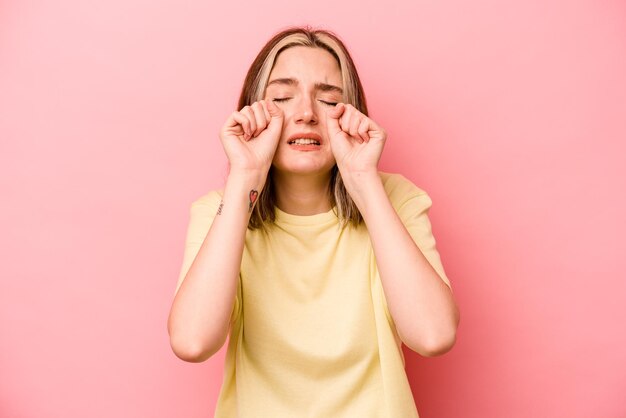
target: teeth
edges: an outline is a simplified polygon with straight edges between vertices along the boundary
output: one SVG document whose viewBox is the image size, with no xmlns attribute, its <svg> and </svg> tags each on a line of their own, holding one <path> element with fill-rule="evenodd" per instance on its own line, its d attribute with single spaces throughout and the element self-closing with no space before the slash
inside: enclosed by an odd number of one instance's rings
<svg viewBox="0 0 626 418">
<path fill-rule="evenodd" d="M 308 138 L 300 138 L 290 141 L 290 143 L 295 144 L 302 145 L 306 145 L 311 144 L 320 145 L 318 141 Z"/>
</svg>

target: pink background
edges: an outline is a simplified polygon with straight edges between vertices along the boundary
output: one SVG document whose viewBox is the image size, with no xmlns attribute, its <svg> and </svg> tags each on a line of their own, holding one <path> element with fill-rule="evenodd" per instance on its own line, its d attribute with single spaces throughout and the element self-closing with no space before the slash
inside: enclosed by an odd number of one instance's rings
<svg viewBox="0 0 626 418">
<path fill-rule="evenodd" d="M 226 163 L 216 132 L 235 105 L 244 74 L 259 48 L 277 30 L 291 24 L 309 24 L 335 30 L 350 47 L 364 83 L 373 119 L 390 132 L 380 169 L 402 173 L 428 192 L 434 201 L 430 216 L 440 252 L 462 312 L 456 347 L 445 356 L 427 359 L 405 349 L 408 371 L 421 418 L 625 417 L 626 358 L 624 257 L 626 168 L 626 4 L 618 1 L 388 1 L 240 2 L 116 0 L 105 2 L 3 1 L 0 14 L 0 162 L 2 254 L 0 292 L 0 417 L 210 417 L 221 382 L 224 351 L 202 364 L 183 363 L 170 351 L 166 323 L 180 266 L 190 202 L 223 182 Z"/>
</svg>

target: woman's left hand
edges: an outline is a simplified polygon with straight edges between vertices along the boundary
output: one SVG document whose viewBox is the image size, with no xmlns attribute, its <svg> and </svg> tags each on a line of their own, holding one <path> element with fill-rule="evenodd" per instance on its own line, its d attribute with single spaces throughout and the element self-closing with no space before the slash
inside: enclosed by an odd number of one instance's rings
<svg viewBox="0 0 626 418">
<path fill-rule="evenodd" d="M 334 107 L 326 112 L 326 122 L 331 148 L 339 169 L 343 176 L 363 172 L 377 172 L 377 167 L 387 135 L 385 131 L 373 121 L 350 104 L 339 103 Z"/>
</svg>

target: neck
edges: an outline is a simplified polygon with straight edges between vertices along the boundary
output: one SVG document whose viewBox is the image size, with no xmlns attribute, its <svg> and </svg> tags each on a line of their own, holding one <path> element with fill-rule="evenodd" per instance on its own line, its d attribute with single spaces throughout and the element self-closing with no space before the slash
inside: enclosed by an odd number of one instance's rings
<svg viewBox="0 0 626 418">
<path fill-rule="evenodd" d="M 273 173 L 273 180 L 275 189 L 276 204 L 280 210 L 290 214 L 304 216 L 328 212 L 331 208 L 330 200 L 328 194 L 331 178 L 330 173 L 320 174 L 303 175 L 291 173 L 281 173 L 275 170 Z"/>
</svg>

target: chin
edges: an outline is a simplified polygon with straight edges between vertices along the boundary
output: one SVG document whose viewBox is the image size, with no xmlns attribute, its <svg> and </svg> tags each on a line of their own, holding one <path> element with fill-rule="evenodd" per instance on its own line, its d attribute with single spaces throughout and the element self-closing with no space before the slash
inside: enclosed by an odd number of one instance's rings
<svg viewBox="0 0 626 418">
<path fill-rule="evenodd" d="M 283 173 L 298 174 L 302 175 L 321 174 L 330 174 L 331 171 L 335 164 L 334 162 L 327 164 L 320 164 L 319 162 L 309 161 L 291 161 L 287 164 L 283 164 L 275 161 L 273 164 L 273 169 Z"/>
<path fill-rule="evenodd" d="M 312 175 L 316 174 L 320 175 L 325 174 L 331 174 L 332 166 L 328 168 L 326 167 L 305 167 L 299 166 L 295 167 L 291 166 L 287 167 L 274 165 L 274 170 L 283 173 L 298 175 Z"/>
<path fill-rule="evenodd" d="M 306 175 L 307 174 L 323 174 L 330 173 L 335 164 L 334 158 L 329 158 L 329 156 L 324 156 L 317 153 L 312 153 L 308 156 L 305 152 L 301 154 L 281 153 L 274 157 L 272 165 L 274 169 L 283 173 L 289 173 Z"/>
</svg>

